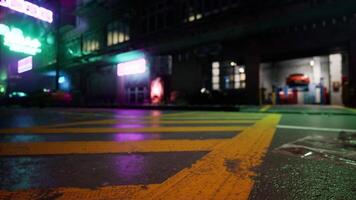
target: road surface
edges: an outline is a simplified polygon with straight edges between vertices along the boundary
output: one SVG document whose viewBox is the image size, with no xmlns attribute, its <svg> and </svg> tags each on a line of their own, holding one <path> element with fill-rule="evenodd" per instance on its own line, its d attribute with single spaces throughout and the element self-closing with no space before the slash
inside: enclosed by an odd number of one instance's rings
<svg viewBox="0 0 356 200">
<path fill-rule="evenodd" d="M 351 146 L 343 146 L 337 139 L 341 131 L 356 132 L 356 115 L 351 113 L 321 114 L 312 114 L 300 113 L 288 114 L 268 113 L 269 107 L 265 107 L 258 112 L 211 112 L 128 110 L 108 109 L 23 109 L 19 108 L 1 109 L 0 134 L 0 199 L 254 199 L 335 199 L 352 200 L 356 195 L 356 171 L 355 148 Z M 332 150 L 330 154 L 326 153 L 324 148 Z"/>
</svg>

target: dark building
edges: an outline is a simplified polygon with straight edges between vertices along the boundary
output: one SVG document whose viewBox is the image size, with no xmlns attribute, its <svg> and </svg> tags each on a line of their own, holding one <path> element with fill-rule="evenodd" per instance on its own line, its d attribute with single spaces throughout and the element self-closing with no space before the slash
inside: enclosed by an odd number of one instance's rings
<svg viewBox="0 0 356 200">
<path fill-rule="evenodd" d="M 74 26 L 62 26 L 58 60 L 61 74 L 60 89 L 72 91 L 76 104 L 87 105 L 105 105 L 159 103 L 220 104 L 253 104 L 268 103 L 291 104 L 338 104 L 356 105 L 356 0 L 263 0 L 155 0 L 151 1 L 137 0 L 78 0 L 75 8 L 76 22 Z"/>
</svg>

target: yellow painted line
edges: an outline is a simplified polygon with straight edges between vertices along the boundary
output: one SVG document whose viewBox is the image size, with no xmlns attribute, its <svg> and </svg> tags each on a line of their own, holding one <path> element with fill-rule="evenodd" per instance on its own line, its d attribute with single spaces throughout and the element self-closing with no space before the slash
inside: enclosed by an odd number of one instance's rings
<svg viewBox="0 0 356 200">
<path fill-rule="evenodd" d="M 95 190 L 72 188 L 59 188 L 51 190 L 54 193 L 59 193 L 62 195 L 58 199 L 65 200 L 80 199 L 95 200 L 108 199 L 106 200 L 125 199 L 222 199 L 248 199 L 251 190 L 254 184 L 253 176 L 257 175 L 253 171 L 254 168 L 262 163 L 265 154 L 271 142 L 280 119 L 280 115 L 269 115 L 250 128 L 246 129 L 237 136 L 232 139 L 221 142 L 212 147 L 212 151 L 205 156 L 191 167 L 181 171 L 161 184 L 147 185 L 123 186 L 103 187 Z M 29 190 L 16 192 L 0 191 L 0 197 L 4 197 L 4 199 L 32 199 L 43 194 L 43 190 Z M 164 146 L 163 141 L 159 141 L 158 146 Z M 184 146 L 188 145 L 187 142 Z"/>
<path fill-rule="evenodd" d="M 256 122 L 258 120 L 189 120 L 185 121 L 181 120 L 166 120 L 162 121 L 158 120 L 158 121 L 154 120 L 146 121 L 148 120 L 140 121 L 126 121 L 110 120 L 107 120 L 103 121 L 93 121 L 89 123 L 78 123 L 66 124 L 50 126 L 47 126 L 47 128 L 63 127 L 72 126 L 82 126 L 89 125 L 93 126 L 94 125 L 113 125 L 118 124 L 116 125 L 131 124 L 141 124 L 150 125 L 169 124 L 234 124 L 245 123 L 249 123 L 251 124 Z"/>
<path fill-rule="evenodd" d="M 272 106 L 273 105 L 266 105 L 262 107 L 259 111 L 261 112 L 265 112 L 269 110 Z"/>
<path fill-rule="evenodd" d="M 270 115 L 257 123 L 252 127 L 247 129 L 234 138 L 217 146 L 212 151 L 197 162 L 190 168 L 186 168 L 157 187 L 140 192 L 130 199 L 177 199 L 178 196 L 181 199 L 248 199 L 251 190 L 254 184 L 253 176 L 256 175 L 253 169 L 261 164 L 264 156 L 271 142 L 280 119 L 280 115 Z"/>
<path fill-rule="evenodd" d="M 197 112 L 185 112 L 181 113 L 172 113 L 164 114 L 157 116 L 135 117 L 123 117 L 116 119 L 104 119 L 96 120 L 80 121 L 67 123 L 39 126 L 35 128 L 47 128 L 71 126 L 81 125 L 94 124 L 108 124 L 124 122 L 126 123 L 131 122 L 135 122 L 140 123 L 139 120 L 146 121 L 144 122 L 151 120 L 157 122 L 158 120 L 163 123 L 166 121 L 172 121 L 172 119 L 183 119 L 187 116 L 191 117 L 183 121 L 192 121 L 192 119 L 197 119 L 198 116 L 202 117 L 206 117 L 206 114 L 196 115 Z M 237 120 L 245 121 L 254 120 L 258 120 L 262 117 L 255 118 L 257 117 L 255 117 L 252 119 L 249 117 L 239 114 L 240 117 L 234 120 Z M 226 115 L 222 115 L 225 116 L 226 118 Z M 217 118 L 221 117 L 219 116 L 220 117 L 215 117 Z M 243 118 L 246 117 L 247 119 Z"/>
<path fill-rule="evenodd" d="M 128 197 L 134 196 L 137 193 L 144 189 L 153 188 L 158 186 L 153 184 L 151 185 L 133 185 L 113 186 L 103 187 L 99 189 L 93 190 L 95 189 L 70 188 L 54 188 L 50 190 L 33 189 L 27 190 L 22 190 L 13 192 L 2 190 L 0 190 L 0 200 L 27 200 L 42 199 L 45 192 L 47 197 L 55 196 L 57 200 L 118 200 L 129 199 Z M 47 199 L 53 199 L 49 198 Z"/>
<path fill-rule="evenodd" d="M 237 117 L 219 116 L 214 116 L 216 117 L 208 116 L 203 116 L 199 117 L 186 117 L 184 118 L 170 117 L 156 118 L 152 120 L 161 120 L 159 121 L 173 120 L 188 121 L 195 120 L 253 120 L 258 121 L 256 120 L 260 120 L 264 117 Z"/>
<path fill-rule="evenodd" d="M 210 140 L 152 140 L 129 142 L 49 142 L 27 143 L 0 143 L 0 156 L 34 155 L 46 155 L 69 154 L 87 154 L 110 153 L 155 152 L 171 152 L 194 151 L 210 151 L 214 146 L 227 139 L 214 139 Z"/>
<path fill-rule="evenodd" d="M 246 113 L 244 114 L 240 113 L 236 114 L 222 113 L 213 114 L 209 113 L 198 113 L 194 114 L 185 115 L 173 116 L 164 116 L 166 115 L 160 116 L 151 116 L 154 117 L 173 117 L 182 117 L 180 118 L 189 117 L 204 117 L 208 116 L 215 117 L 222 117 L 220 116 L 227 117 L 260 117 L 260 118 L 264 117 L 265 114 L 257 113 Z"/>
<path fill-rule="evenodd" d="M 170 120 L 156 121 L 152 121 L 142 122 L 145 123 L 151 123 L 168 124 L 230 124 L 247 123 L 254 123 L 259 120 L 241 119 L 237 120 Z"/>
<path fill-rule="evenodd" d="M 165 116 L 179 116 L 184 115 L 182 116 L 194 114 L 198 113 L 195 111 L 191 111 L 193 112 L 183 112 L 167 113 L 163 113 L 157 116 L 151 115 L 146 117 L 157 117 L 162 116 L 160 117 Z"/>
<path fill-rule="evenodd" d="M 79 121 L 66 123 L 56 124 L 47 125 L 37 126 L 31 127 L 34 128 L 43 128 L 56 127 L 73 126 L 77 125 L 94 124 L 105 124 L 108 122 L 116 122 L 132 120 L 137 120 L 139 119 L 146 120 L 150 118 L 155 118 L 158 116 L 145 116 L 141 117 L 126 115 L 126 117 L 125 115 L 118 117 L 116 115 L 116 119 L 101 119 L 97 120 Z M 192 113 L 196 113 L 194 112 L 183 112 L 179 113 L 174 113 L 162 114 L 157 117 L 162 116 L 160 117 L 167 116 L 176 116 L 189 114 Z"/>
<path fill-rule="evenodd" d="M 246 128 L 242 126 L 209 126 L 195 127 L 183 126 L 181 127 L 155 127 L 133 128 L 101 128 L 96 127 L 90 128 L 57 128 L 53 129 L 47 128 L 22 128 L 4 129 L 0 129 L 0 134 L 65 134 L 98 133 L 130 133 L 134 132 L 147 133 L 154 133 L 177 132 L 219 132 L 236 131 L 240 131 Z"/>
<path fill-rule="evenodd" d="M 96 120 L 84 121 L 74 122 L 68 123 L 56 124 L 44 126 L 40 127 L 43 128 L 53 128 L 57 127 L 74 126 L 84 125 L 99 124 L 97 125 L 104 124 L 109 124 L 115 122 L 117 123 L 124 122 L 118 119 L 106 119 L 104 120 Z"/>
</svg>

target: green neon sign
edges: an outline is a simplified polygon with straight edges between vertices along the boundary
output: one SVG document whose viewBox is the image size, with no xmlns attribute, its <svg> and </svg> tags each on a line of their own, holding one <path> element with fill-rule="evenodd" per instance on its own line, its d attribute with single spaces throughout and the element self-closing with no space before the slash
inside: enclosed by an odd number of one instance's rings
<svg viewBox="0 0 356 200">
<path fill-rule="evenodd" d="M 17 28 L 11 27 L 11 29 L 8 25 L 0 24 L 0 35 L 4 35 L 4 45 L 9 47 L 10 50 L 15 52 L 19 52 L 31 55 L 36 55 L 36 54 L 41 52 L 41 44 L 39 40 L 24 36 L 23 31 Z"/>
</svg>

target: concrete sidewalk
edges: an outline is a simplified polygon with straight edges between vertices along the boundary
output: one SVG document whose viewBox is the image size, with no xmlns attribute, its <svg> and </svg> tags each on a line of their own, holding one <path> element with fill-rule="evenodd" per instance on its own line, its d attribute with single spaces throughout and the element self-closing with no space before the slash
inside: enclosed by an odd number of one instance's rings
<svg viewBox="0 0 356 200">
<path fill-rule="evenodd" d="M 240 109 L 241 112 L 256 112 L 271 113 L 292 114 L 309 114 L 336 115 L 356 115 L 356 109 L 341 106 L 319 105 L 265 105 L 263 106 L 241 106 Z"/>
</svg>

